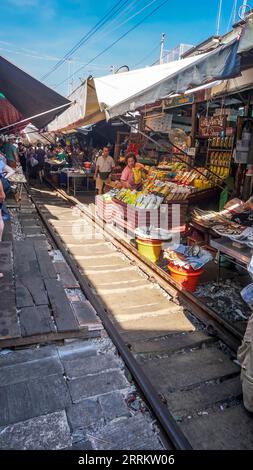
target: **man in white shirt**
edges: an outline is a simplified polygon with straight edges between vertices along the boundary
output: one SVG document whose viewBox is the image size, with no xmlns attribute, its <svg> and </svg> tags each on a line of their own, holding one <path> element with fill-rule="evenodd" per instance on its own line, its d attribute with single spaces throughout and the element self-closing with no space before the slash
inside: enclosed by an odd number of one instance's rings
<svg viewBox="0 0 253 470">
<path fill-rule="evenodd" d="M 109 150 L 106 146 L 105 148 L 104 146 L 102 155 L 98 157 L 98 158 L 96 162 L 96 167 L 95 171 L 94 178 L 96 181 L 96 188 L 98 192 L 99 195 L 103 194 L 104 187 L 105 185 L 108 181 L 110 177 L 110 175 L 115 165 L 114 159 L 109 155 Z"/>
</svg>

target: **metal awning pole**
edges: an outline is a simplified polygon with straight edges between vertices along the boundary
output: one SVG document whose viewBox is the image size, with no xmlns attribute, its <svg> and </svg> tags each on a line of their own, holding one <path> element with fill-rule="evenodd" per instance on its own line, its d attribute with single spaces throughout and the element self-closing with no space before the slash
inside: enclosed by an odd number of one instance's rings
<svg viewBox="0 0 253 470">
<path fill-rule="evenodd" d="M 59 110 L 63 108 L 71 105 L 75 103 L 73 102 L 68 102 L 70 103 L 65 103 L 65 104 L 55 108 L 53 108 L 44 112 L 34 115 L 22 120 L 4 127 L 2 128 L 0 128 L 0 131 L 3 131 L 16 126 L 23 123 L 31 121 L 31 120 L 42 116 L 51 112 Z"/>
<path fill-rule="evenodd" d="M 138 131 L 141 135 L 145 136 L 148 140 L 154 143 L 159 147 L 157 148 L 164 148 L 169 151 L 170 150 L 167 146 L 163 144 L 162 146 L 156 141 L 148 135 L 145 133 L 141 131 L 135 126 L 130 124 L 126 121 L 125 121 L 120 115 L 118 119 L 131 128 L 133 128 Z M 199 169 L 194 167 L 194 165 L 190 163 L 185 161 L 177 155 L 178 160 L 184 163 L 192 169 L 194 169 L 197 173 L 206 178 L 206 175 L 202 173 Z M 180 152 L 188 157 L 193 158 L 193 157 L 188 154 L 182 149 L 181 149 L 176 145 L 168 139 L 168 143 L 170 144 L 180 151 Z M 210 170 L 210 169 L 206 168 L 209 174 L 213 176 L 217 179 L 223 182 L 223 181 L 220 176 L 217 175 Z M 216 186 L 223 190 L 224 188 L 221 184 L 217 183 L 216 182 Z M 148 126 L 146 127 L 151 131 L 155 133 L 155 131 Z M 129 111 L 127 114 L 132 117 L 134 117 Z"/>
</svg>

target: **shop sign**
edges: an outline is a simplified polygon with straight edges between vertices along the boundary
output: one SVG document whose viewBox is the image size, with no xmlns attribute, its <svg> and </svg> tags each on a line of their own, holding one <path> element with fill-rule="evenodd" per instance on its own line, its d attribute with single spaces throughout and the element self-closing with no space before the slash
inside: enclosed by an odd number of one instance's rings
<svg viewBox="0 0 253 470">
<path fill-rule="evenodd" d="M 211 116 L 207 117 L 201 117 L 199 121 L 199 136 L 202 137 L 218 136 L 222 133 L 221 132 L 225 130 L 227 121 L 227 116 Z"/>
<path fill-rule="evenodd" d="M 163 103 L 163 109 L 167 109 L 181 106 L 185 105 L 189 105 L 194 103 L 194 95 L 191 95 L 187 96 L 182 96 L 169 99 L 165 99 Z"/>
<path fill-rule="evenodd" d="M 149 132 L 151 128 L 155 132 L 168 133 L 171 128 L 172 124 L 172 115 L 170 114 L 157 114 L 153 115 L 147 116 L 144 119 L 145 125 L 145 129 Z"/>
</svg>

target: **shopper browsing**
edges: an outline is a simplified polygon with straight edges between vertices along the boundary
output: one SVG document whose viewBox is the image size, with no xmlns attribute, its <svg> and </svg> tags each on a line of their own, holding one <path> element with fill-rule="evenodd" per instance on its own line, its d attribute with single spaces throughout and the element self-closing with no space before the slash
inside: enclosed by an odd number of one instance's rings
<svg viewBox="0 0 253 470">
<path fill-rule="evenodd" d="M 108 180 L 112 171 L 115 166 L 115 163 L 113 158 L 109 155 L 109 151 L 108 147 L 104 147 L 102 155 L 98 157 L 96 164 L 95 175 L 94 173 L 94 178 L 96 181 L 96 188 L 98 191 L 99 195 L 103 194 L 104 187 Z"/>
</svg>

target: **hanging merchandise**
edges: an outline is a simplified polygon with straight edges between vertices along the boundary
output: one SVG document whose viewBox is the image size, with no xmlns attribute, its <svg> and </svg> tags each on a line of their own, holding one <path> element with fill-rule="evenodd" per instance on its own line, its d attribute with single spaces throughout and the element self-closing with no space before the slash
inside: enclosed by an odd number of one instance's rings
<svg viewBox="0 0 253 470">
<path fill-rule="evenodd" d="M 244 288 L 241 292 L 241 295 L 243 299 L 249 306 L 253 307 L 253 284 L 250 284 Z"/>
<path fill-rule="evenodd" d="M 236 146 L 235 159 L 236 163 L 249 164 L 253 163 L 253 118 L 248 118 L 238 117 L 238 137 Z"/>
<path fill-rule="evenodd" d="M 228 201 L 229 194 L 228 191 L 227 186 L 222 192 L 220 196 L 219 203 L 219 209 L 221 212 L 224 208 L 224 207 Z"/>
</svg>

